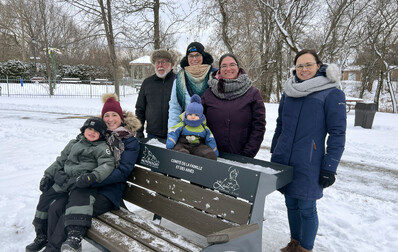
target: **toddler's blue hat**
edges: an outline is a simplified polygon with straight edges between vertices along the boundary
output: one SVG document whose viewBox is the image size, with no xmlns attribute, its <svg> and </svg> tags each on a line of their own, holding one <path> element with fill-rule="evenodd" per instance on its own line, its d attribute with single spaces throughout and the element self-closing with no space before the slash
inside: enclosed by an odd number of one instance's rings
<svg viewBox="0 0 398 252">
<path fill-rule="evenodd" d="M 199 118 L 201 118 L 203 114 L 203 107 L 201 103 L 201 99 L 199 95 L 195 94 L 191 97 L 191 102 L 187 107 L 185 115 L 191 114 L 195 114 L 199 116 Z"/>
</svg>

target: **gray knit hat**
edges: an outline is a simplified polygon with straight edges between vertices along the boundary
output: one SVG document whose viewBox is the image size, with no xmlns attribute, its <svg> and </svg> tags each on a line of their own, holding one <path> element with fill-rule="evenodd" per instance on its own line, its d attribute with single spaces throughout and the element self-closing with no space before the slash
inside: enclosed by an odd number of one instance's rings
<svg viewBox="0 0 398 252">
<path fill-rule="evenodd" d="M 155 65 L 155 63 L 156 59 L 161 58 L 167 59 L 174 65 L 172 66 L 176 65 L 179 59 L 179 56 L 177 52 L 171 49 L 167 50 L 163 49 L 156 49 L 158 50 L 154 50 L 151 55 L 150 58 L 152 64 Z"/>
</svg>

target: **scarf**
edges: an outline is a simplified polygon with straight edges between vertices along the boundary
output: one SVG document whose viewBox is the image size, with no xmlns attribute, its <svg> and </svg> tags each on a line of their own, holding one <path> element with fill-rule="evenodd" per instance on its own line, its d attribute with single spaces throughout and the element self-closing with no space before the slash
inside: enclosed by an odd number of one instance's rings
<svg viewBox="0 0 398 252">
<path fill-rule="evenodd" d="M 210 80 L 209 80 L 208 84 L 211 89 L 212 93 L 217 97 L 221 99 L 228 100 L 233 100 L 243 95 L 248 91 L 251 86 L 252 88 L 252 83 L 247 74 L 242 71 L 243 73 L 239 75 L 237 79 L 220 79 L 214 78 Z"/>
<path fill-rule="evenodd" d="M 134 134 L 134 133 L 128 130 L 124 127 L 118 127 L 118 128 L 112 131 L 108 130 L 106 134 L 106 139 L 107 143 L 114 155 L 116 167 L 118 167 L 121 156 L 124 150 L 124 144 L 122 140 L 123 139 L 127 139 L 135 135 Z"/>
<path fill-rule="evenodd" d="M 317 73 L 313 78 L 303 81 L 298 79 L 296 75 L 287 80 L 284 87 L 284 91 L 288 96 L 298 98 L 307 96 L 312 93 L 319 91 L 324 90 L 331 88 L 338 87 L 340 82 L 333 82 L 326 77 L 326 64 L 325 67 L 321 67 Z"/>
<path fill-rule="evenodd" d="M 207 84 L 211 67 L 211 65 L 203 64 L 202 65 L 188 66 L 183 69 L 177 74 L 176 81 L 176 88 L 177 98 L 180 105 L 184 112 L 186 103 L 185 99 L 186 95 L 185 94 L 187 90 L 190 96 L 197 94 L 200 96 L 202 96 L 207 88 Z"/>
<path fill-rule="evenodd" d="M 183 121 L 185 125 L 188 125 L 192 127 L 197 127 L 201 125 L 205 120 L 205 115 L 201 115 L 203 116 L 197 120 L 189 120 L 186 118 L 186 114 L 184 114 L 184 119 Z"/>
</svg>

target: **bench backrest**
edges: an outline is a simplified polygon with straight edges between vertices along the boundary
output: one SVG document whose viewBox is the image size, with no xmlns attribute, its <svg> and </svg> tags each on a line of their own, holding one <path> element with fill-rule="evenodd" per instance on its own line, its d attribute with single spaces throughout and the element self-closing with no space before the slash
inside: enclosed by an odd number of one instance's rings
<svg viewBox="0 0 398 252">
<path fill-rule="evenodd" d="M 129 185 L 126 190 L 124 199 L 140 207 L 157 214 L 173 222 L 191 230 L 204 236 L 233 226 L 237 224 L 244 224 L 248 223 L 251 211 L 252 204 L 246 201 L 240 200 L 230 196 L 192 184 L 187 181 L 175 178 L 149 170 L 140 166 L 136 166 L 129 180 Z"/>
<path fill-rule="evenodd" d="M 204 236 L 238 225 L 258 223 L 260 227 L 262 226 L 265 196 L 286 183 L 290 182 L 293 171 L 268 162 L 241 157 L 236 155 L 228 156 L 228 159 L 248 163 L 254 161 L 263 167 L 270 164 L 273 169 L 280 170 L 279 174 L 270 175 L 263 172 L 245 168 L 236 164 L 224 163 L 170 150 L 156 146 L 140 143 L 140 154 L 135 168 L 128 181 L 129 185 L 125 191 L 124 199 L 134 204 L 159 215 L 175 223 Z"/>
</svg>

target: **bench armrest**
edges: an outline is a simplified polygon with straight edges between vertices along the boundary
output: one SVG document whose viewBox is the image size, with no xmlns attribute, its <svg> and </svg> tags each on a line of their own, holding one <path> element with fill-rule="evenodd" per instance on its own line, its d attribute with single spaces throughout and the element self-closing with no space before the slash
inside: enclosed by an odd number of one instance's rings
<svg viewBox="0 0 398 252">
<path fill-rule="evenodd" d="M 208 243 L 211 244 L 224 243 L 236 238 L 246 235 L 255 231 L 259 229 L 259 227 L 257 223 L 253 224 L 247 224 L 234 227 L 222 230 L 206 236 L 207 240 Z"/>
</svg>

